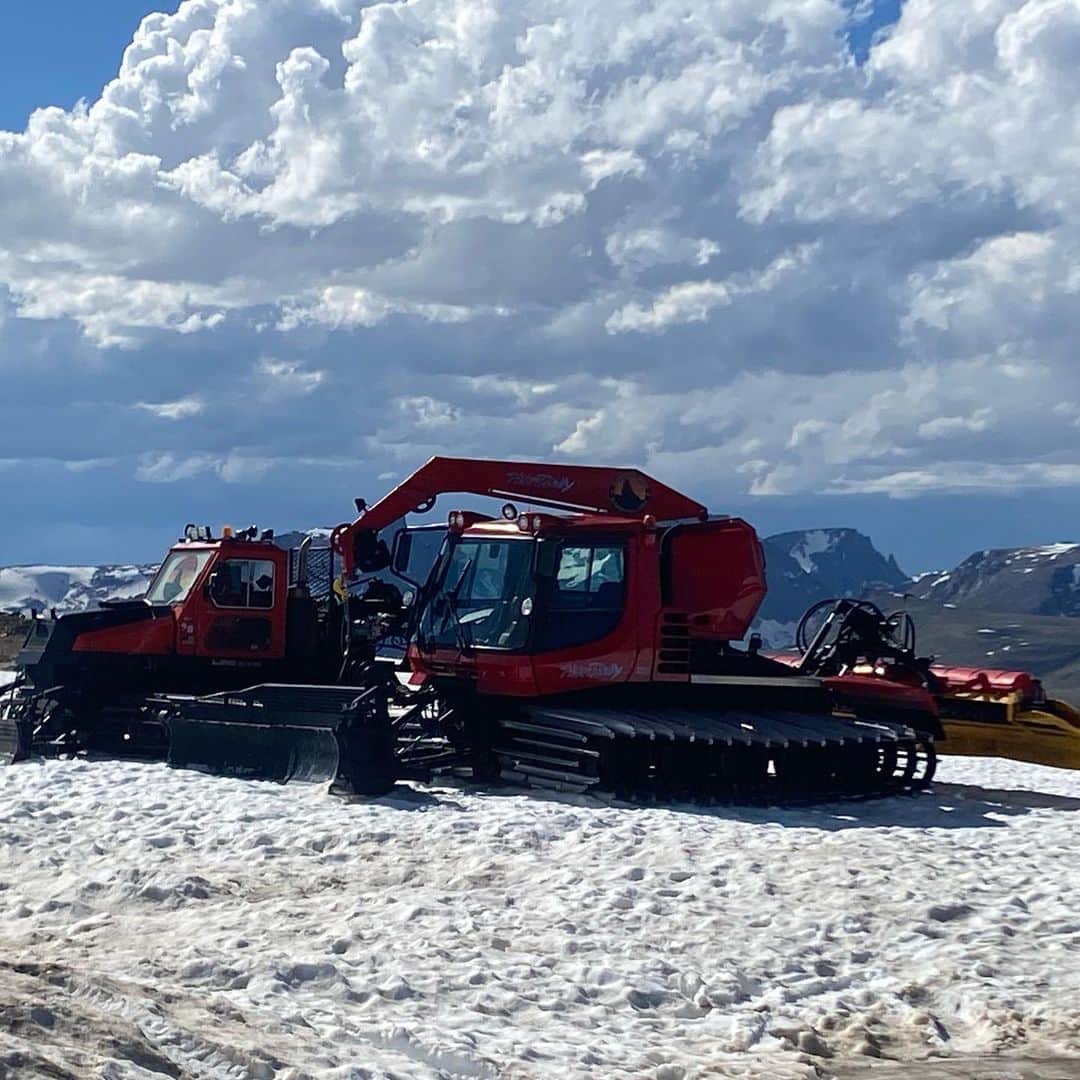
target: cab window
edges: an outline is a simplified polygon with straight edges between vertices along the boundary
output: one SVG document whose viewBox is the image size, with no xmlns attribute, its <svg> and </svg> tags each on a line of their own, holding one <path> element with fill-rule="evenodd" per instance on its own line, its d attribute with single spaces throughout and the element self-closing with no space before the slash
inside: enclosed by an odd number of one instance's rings
<svg viewBox="0 0 1080 1080">
<path fill-rule="evenodd" d="M 273 606 L 275 576 L 274 562 L 266 560 L 226 559 L 216 567 L 212 576 L 211 600 L 217 607 L 267 609 Z"/>
<path fill-rule="evenodd" d="M 618 624 L 625 606 L 625 552 L 620 545 L 567 545 L 562 548 L 538 643 L 539 652 L 576 646 L 597 640 L 612 632 Z"/>
<path fill-rule="evenodd" d="M 455 545 L 449 555 L 443 572 L 422 617 L 420 631 L 439 646 L 467 646 L 512 650 L 522 648 L 527 641 L 532 603 L 531 561 L 533 545 L 524 539 L 494 541 L 465 539 Z"/>
<path fill-rule="evenodd" d="M 208 549 L 199 551 L 175 551 L 170 554 L 155 576 L 145 596 L 146 601 L 152 604 L 178 604 L 184 602 L 214 553 Z"/>
</svg>

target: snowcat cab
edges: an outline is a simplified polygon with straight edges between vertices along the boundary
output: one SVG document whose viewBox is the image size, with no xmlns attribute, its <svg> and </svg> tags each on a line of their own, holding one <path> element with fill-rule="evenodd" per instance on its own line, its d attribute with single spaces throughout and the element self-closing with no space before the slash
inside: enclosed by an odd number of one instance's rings
<svg viewBox="0 0 1080 1080">
<path fill-rule="evenodd" d="M 531 697 L 629 682 L 684 681 L 691 670 L 691 645 L 708 640 L 717 643 L 742 637 L 764 593 L 762 554 L 755 535 L 743 521 L 696 522 L 686 530 L 668 535 L 652 521 L 617 516 L 583 515 L 567 518 L 551 514 L 517 512 L 509 503 L 503 521 L 455 511 L 441 555 L 419 599 L 409 656 L 412 670 L 419 674 L 449 674 L 474 682 L 478 693 Z M 683 547 L 692 540 L 707 542 L 714 558 L 688 582 Z"/>
</svg>

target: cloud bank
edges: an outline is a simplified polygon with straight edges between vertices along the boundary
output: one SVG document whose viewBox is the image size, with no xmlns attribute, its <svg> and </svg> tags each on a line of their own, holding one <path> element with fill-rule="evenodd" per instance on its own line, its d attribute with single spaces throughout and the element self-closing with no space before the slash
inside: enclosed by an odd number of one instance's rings
<svg viewBox="0 0 1080 1080">
<path fill-rule="evenodd" d="M 866 493 L 894 496 L 1080 486 L 1080 186 L 1080 9 L 1073 0 L 907 0 L 900 19 L 857 65 L 843 37 L 851 7 L 836 0 L 184 0 L 175 13 L 148 16 L 127 48 L 117 77 L 92 104 L 36 111 L 24 132 L 0 132 L 0 439 L 0 460 L 66 469 L 130 488 L 192 480 L 237 485 L 342 473 L 367 478 L 370 495 L 435 451 L 641 464 L 708 497 Z"/>
</svg>

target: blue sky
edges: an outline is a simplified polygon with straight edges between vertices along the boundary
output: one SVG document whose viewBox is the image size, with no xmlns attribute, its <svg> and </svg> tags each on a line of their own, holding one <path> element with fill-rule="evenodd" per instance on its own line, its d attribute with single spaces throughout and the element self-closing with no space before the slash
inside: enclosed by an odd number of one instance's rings
<svg viewBox="0 0 1080 1080">
<path fill-rule="evenodd" d="M 1080 16 L 1068 5 L 932 0 L 867 4 L 712 2 L 685 19 L 676 0 L 420 0 L 406 7 L 360 0 L 190 0 L 144 27 L 122 73 L 119 60 L 151 4 L 13 4 L 0 48 L 0 155 L 0 497 L 17 524 L 0 537 L 0 562 L 152 559 L 187 519 L 291 526 L 347 518 L 355 493 L 371 499 L 434 452 L 636 464 L 769 532 L 801 527 L 857 526 L 911 571 L 953 564 L 974 548 L 1080 538 L 1080 380 L 1074 360 L 1080 221 L 1067 132 L 1080 105 Z M 34 106 L 82 100 L 92 110 L 26 121 Z"/>
<path fill-rule="evenodd" d="M 155 10 L 175 10 L 176 3 L 149 3 L 133 0 L 101 0 L 97 4 L 74 0 L 43 0 L 37 3 L 9 3 L 3 15 L 4 32 L 0 37 L 0 128 L 22 131 L 32 110 L 51 104 L 70 109 L 81 98 L 94 101 L 105 84 L 117 74 L 122 53 L 143 16 Z"/>
<path fill-rule="evenodd" d="M 864 63 L 877 34 L 896 23 L 901 13 L 901 0 L 876 0 L 867 8 L 856 0 L 851 0 L 848 5 L 849 9 L 857 15 L 850 21 L 846 31 L 848 42 L 858 62 Z"/>
</svg>

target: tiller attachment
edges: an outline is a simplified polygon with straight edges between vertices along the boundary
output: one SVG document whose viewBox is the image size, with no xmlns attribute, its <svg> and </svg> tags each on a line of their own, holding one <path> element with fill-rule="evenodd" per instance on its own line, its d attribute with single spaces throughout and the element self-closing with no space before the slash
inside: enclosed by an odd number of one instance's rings
<svg viewBox="0 0 1080 1080">
<path fill-rule="evenodd" d="M 946 736 L 942 753 L 999 757 L 1056 767 L 1080 769 L 1080 711 L 1065 702 L 1047 697 L 1040 681 L 1023 672 L 935 666 L 931 669 L 938 682 L 938 698 Z"/>
<path fill-rule="evenodd" d="M 275 781 L 330 782 L 333 794 L 381 795 L 391 791 L 400 772 L 395 754 L 395 737 L 388 715 L 385 690 L 381 685 L 364 688 L 268 684 L 257 687 L 196 698 L 168 697 L 159 699 L 160 716 L 170 732 L 168 763 L 172 766 L 239 778 Z"/>
</svg>

